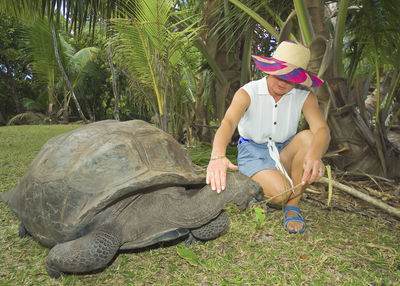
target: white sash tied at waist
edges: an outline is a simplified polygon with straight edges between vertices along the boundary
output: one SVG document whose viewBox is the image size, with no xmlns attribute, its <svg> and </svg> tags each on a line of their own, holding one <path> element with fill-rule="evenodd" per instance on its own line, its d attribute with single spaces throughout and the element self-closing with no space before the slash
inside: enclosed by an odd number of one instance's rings
<svg viewBox="0 0 400 286">
<path fill-rule="evenodd" d="M 274 141 L 270 140 L 268 140 L 267 144 L 270 156 L 275 162 L 275 167 L 283 173 L 290 183 L 292 190 L 293 194 L 294 192 L 294 187 L 292 179 L 290 177 L 283 166 L 280 160 L 279 152 L 276 146 Z"/>
</svg>

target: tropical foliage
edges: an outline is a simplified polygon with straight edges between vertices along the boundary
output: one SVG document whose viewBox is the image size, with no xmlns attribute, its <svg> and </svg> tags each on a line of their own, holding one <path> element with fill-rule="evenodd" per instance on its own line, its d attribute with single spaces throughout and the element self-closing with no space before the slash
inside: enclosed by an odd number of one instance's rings
<svg viewBox="0 0 400 286">
<path fill-rule="evenodd" d="M 163 130 L 169 131 L 168 123 L 173 118 L 172 114 L 176 105 L 176 100 L 179 101 L 177 92 L 183 92 L 180 85 L 185 83 L 179 79 L 190 74 L 190 63 L 186 62 L 185 52 L 190 45 L 193 38 L 196 34 L 197 29 L 193 27 L 197 22 L 187 23 L 187 19 L 181 19 L 182 14 L 174 12 L 172 4 L 169 0 L 143 1 L 126 1 L 120 9 L 119 18 L 111 19 L 112 36 L 110 42 L 118 55 L 120 68 L 127 72 L 134 83 L 142 84 L 142 89 L 146 89 L 148 104 L 153 107 L 153 111 L 157 117 Z"/>
<path fill-rule="evenodd" d="M 24 104 L 27 103 L 28 107 L 32 109 L 38 109 L 37 105 L 28 104 L 35 97 L 35 93 L 40 93 L 40 88 L 33 79 L 31 69 L 29 66 L 29 58 L 24 48 L 25 46 L 21 38 L 24 30 L 22 25 L 17 19 L 0 13 L 0 101 L 0 124 L 5 124 L 6 120 L 12 116 L 21 113 L 24 109 Z"/>
<path fill-rule="evenodd" d="M 283 40 L 292 37 L 300 39 L 311 48 L 312 58 L 309 69 L 325 79 L 325 84 L 318 89 L 314 90 L 318 97 L 325 115 L 330 126 L 333 139 L 332 148 L 338 150 L 337 156 L 331 159 L 343 169 L 362 171 L 387 176 L 396 176 L 400 171 L 399 154 L 387 140 L 386 127 L 384 123 L 389 115 L 389 111 L 394 105 L 395 94 L 399 92 L 396 65 L 389 67 L 387 59 L 387 55 L 395 61 L 399 56 L 398 50 L 393 48 L 398 40 L 399 28 L 396 22 L 400 15 L 393 1 L 374 1 L 368 0 L 356 1 L 357 7 L 349 7 L 349 1 L 341 1 L 331 4 L 329 12 L 332 17 L 327 17 L 326 8 L 321 1 L 313 1 L 293 0 L 294 6 L 298 21 L 293 25 L 293 18 L 288 17 L 279 29 L 281 33 L 278 39 Z M 369 118 L 362 112 L 365 108 L 365 100 L 369 88 L 362 84 L 352 85 L 351 81 L 354 76 L 356 70 L 360 70 L 362 60 L 370 71 L 369 76 L 375 79 L 375 84 L 370 87 L 376 90 L 376 112 Z M 353 41 L 359 52 L 371 51 L 363 57 L 358 53 L 354 54 L 351 62 L 349 78 L 344 69 L 346 61 L 344 57 L 343 48 L 349 41 Z M 388 78 L 390 88 L 386 92 L 384 99 L 381 95 L 381 86 L 383 67 L 391 73 Z M 229 0 L 255 19 L 260 18 L 259 13 L 236 0 Z M 359 24 L 355 26 L 345 25 L 349 12 L 356 13 L 350 17 Z M 388 43 L 394 52 L 386 54 L 385 50 Z M 275 25 L 264 26 L 268 28 L 279 25 L 277 20 Z M 358 83 L 366 80 L 358 77 Z M 397 116 L 395 111 L 392 121 Z"/>
</svg>

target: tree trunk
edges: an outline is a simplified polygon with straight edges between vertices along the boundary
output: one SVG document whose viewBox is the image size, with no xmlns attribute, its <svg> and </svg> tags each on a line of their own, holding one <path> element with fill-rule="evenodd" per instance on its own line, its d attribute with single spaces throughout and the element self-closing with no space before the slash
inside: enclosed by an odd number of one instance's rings
<svg viewBox="0 0 400 286">
<path fill-rule="evenodd" d="M 62 118 L 63 116 L 63 121 L 68 122 L 69 122 L 69 106 L 68 93 L 65 89 L 64 91 L 64 96 L 63 109 L 63 113 Z"/>
<path fill-rule="evenodd" d="M 221 122 L 224 116 L 226 109 L 226 104 L 230 87 L 230 84 L 228 80 L 227 82 L 222 85 L 218 82 L 215 82 L 215 86 L 216 94 L 215 100 L 216 118 Z"/>
<path fill-rule="evenodd" d="M 193 120 L 192 119 L 190 110 L 188 102 L 184 102 L 183 105 L 184 122 L 183 131 L 182 141 L 188 146 L 192 146 L 193 140 L 193 131 L 192 124 Z"/>
<path fill-rule="evenodd" d="M 119 115 L 119 104 L 120 98 L 118 93 L 117 84 L 117 79 L 113 63 L 112 58 L 112 54 L 110 46 L 107 49 L 108 59 L 112 76 L 112 86 L 114 97 L 114 108 L 113 113 L 115 121 L 116 120 L 120 120 Z"/>
<path fill-rule="evenodd" d="M 213 86 L 215 97 L 213 98 L 214 114 L 214 119 L 221 121 L 230 102 L 233 96 L 233 95 L 240 86 L 241 70 L 240 49 L 234 49 L 230 50 L 224 43 L 224 37 L 217 35 L 212 36 L 209 30 L 204 29 L 200 35 L 196 45 L 203 54 L 214 73 L 216 78 L 213 82 Z M 207 27 L 211 27 L 216 26 L 219 20 L 218 16 L 214 13 L 219 1 L 211 0 L 209 1 L 204 1 L 203 15 L 202 23 Z"/>
<path fill-rule="evenodd" d="M 62 64 L 61 59 L 59 55 L 58 46 L 55 30 L 55 28 L 53 22 L 50 22 L 50 24 L 52 32 L 53 42 L 54 46 L 55 56 L 61 72 L 68 88 L 70 92 L 76 106 L 78 112 L 81 118 L 84 122 L 85 123 L 87 123 L 87 120 L 84 115 L 78 102 L 76 97 L 72 86 L 70 82 Z"/>
<path fill-rule="evenodd" d="M 207 113 L 206 106 L 203 104 L 202 95 L 204 91 L 205 78 L 202 73 L 197 80 L 197 89 L 195 97 L 193 120 L 195 129 L 196 139 L 203 141 L 209 142 L 213 139 L 209 128 L 206 128 L 207 122 Z"/>
</svg>

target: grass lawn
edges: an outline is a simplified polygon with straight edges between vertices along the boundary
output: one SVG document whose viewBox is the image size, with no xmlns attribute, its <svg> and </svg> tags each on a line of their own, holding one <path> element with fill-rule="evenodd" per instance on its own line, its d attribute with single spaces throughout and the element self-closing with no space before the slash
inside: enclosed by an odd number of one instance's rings
<svg viewBox="0 0 400 286">
<path fill-rule="evenodd" d="M 19 222 L 4 203 L 0 201 L 0 285 L 303 285 L 400 285 L 400 222 L 389 223 L 379 218 L 369 219 L 350 213 L 319 208 L 305 202 L 300 205 L 307 224 L 306 232 L 302 235 L 290 235 L 282 228 L 282 210 L 273 210 L 267 213 L 265 221 L 259 220 L 253 208 L 242 212 L 233 206 L 227 208 L 231 221 L 231 226 L 228 232 L 215 240 L 203 244 L 199 243 L 186 247 L 183 241 L 141 250 L 120 252 L 112 263 L 102 272 L 86 275 L 67 275 L 55 280 L 48 276 L 45 269 L 45 260 L 49 250 L 35 242 L 31 237 L 19 238 L 18 233 Z M 56 125 L 52 126 L 22 126 L 0 127 L 0 192 L 6 192 L 16 185 L 43 144 L 51 137 L 75 129 L 78 125 Z M 191 150 L 190 155 L 197 160 L 201 151 Z M 203 151 L 206 157 L 210 153 Z"/>
</svg>

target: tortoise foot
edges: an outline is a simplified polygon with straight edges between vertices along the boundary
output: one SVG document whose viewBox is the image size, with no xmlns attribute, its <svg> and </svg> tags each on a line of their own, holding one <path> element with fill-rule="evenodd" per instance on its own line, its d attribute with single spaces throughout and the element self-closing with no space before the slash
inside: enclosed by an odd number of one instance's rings
<svg viewBox="0 0 400 286">
<path fill-rule="evenodd" d="M 198 242 L 203 242 L 203 243 L 205 242 L 196 238 L 190 233 L 188 237 L 185 241 L 185 246 L 190 246 L 188 245 L 196 244 Z"/>
<path fill-rule="evenodd" d="M 53 278 L 58 279 L 61 275 L 62 274 L 57 268 L 53 267 L 51 267 L 53 266 L 48 264 L 50 263 L 46 263 L 46 270 L 49 276 Z"/>
<path fill-rule="evenodd" d="M 63 273 L 86 273 L 100 269 L 105 268 L 115 255 L 117 252 L 121 244 L 119 231 L 114 230 L 117 228 L 111 226 L 104 226 L 100 229 L 98 229 L 78 239 L 55 245 L 50 251 L 46 261 L 46 268 L 50 276 L 57 278 Z"/>
<path fill-rule="evenodd" d="M 22 223 L 19 226 L 19 231 L 18 236 L 21 238 L 23 238 L 29 235 L 28 231 L 26 229 Z"/>
<path fill-rule="evenodd" d="M 208 223 L 200 227 L 195 229 L 191 229 L 191 232 L 194 237 L 195 238 L 199 240 L 204 240 L 205 241 L 214 239 L 221 235 L 221 234 L 229 228 L 230 223 L 228 215 L 223 209 L 220 214 L 214 219 L 212 220 Z"/>
</svg>

